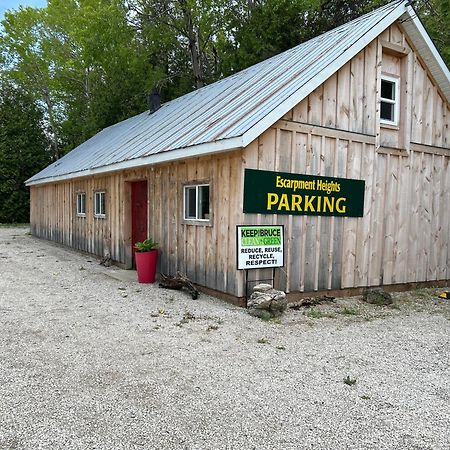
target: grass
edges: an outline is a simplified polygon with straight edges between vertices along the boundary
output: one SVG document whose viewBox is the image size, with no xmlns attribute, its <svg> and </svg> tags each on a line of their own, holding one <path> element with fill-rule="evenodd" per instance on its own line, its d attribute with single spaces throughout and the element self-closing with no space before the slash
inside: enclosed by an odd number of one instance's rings
<svg viewBox="0 0 450 450">
<path fill-rule="evenodd" d="M 388 305 L 389 308 L 395 310 L 401 310 L 401 308 L 398 304 L 394 303 L 390 304 L 392 305 Z"/>
<path fill-rule="evenodd" d="M 186 324 L 190 321 L 195 320 L 195 316 L 191 313 L 192 312 L 186 311 L 183 316 L 183 317 L 179 322 L 175 324 L 176 326 L 181 327 L 185 324 Z"/>
<path fill-rule="evenodd" d="M 347 377 L 343 379 L 343 383 L 349 386 L 352 386 L 356 384 L 357 380 L 355 379 L 349 378 L 351 377 L 347 375 Z"/>
<path fill-rule="evenodd" d="M 352 308 L 345 307 L 337 312 L 340 314 L 345 315 L 350 315 L 354 316 L 355 315 L 359 315 L 360 313 L 356 309 Z"/>
<path fill-rule="evenodd" d="M 307 316 L 307 317 L 315 319 L 328 318 L 333 318 L 335 317 L 331 314 L 323 312 L 317 309 L 312 308 L 310 309 L 303 314 Z"/>
<path fill-rule="evenodd" d="M 31 225 L 28 223 L 10 223 L 12 224 L 6 223 L 0 223 L 0 228 L 8 228 L 23 227 L 27 227 Z"/>
</svg>

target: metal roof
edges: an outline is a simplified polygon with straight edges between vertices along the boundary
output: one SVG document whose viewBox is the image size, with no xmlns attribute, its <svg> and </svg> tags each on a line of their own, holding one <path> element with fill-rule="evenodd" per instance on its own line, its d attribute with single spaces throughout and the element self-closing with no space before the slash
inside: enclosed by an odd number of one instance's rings
<svg viewBox="0 0 450 450">
<path fill-rule="evenodd" d="M 103 130 L 28 180 L 27 185 L 37 184 L 100 173 L 245 147 L 340 68 L 397 19 L 415 15 L 414 10 L 402 1 L 396 1 L 238 73 L 164 104 L 153 114 L 145 112 Z M 443 74 L 443 67 L 447 70 L 446 85 L 450 86 L 447 68 L 441 58 L 436 65 Z M 429 52 L 432 58 L 440 58 L 438 54 Z M 424 30 L 420 29 L 417 34 L 419 39 Z"/>
</svg>

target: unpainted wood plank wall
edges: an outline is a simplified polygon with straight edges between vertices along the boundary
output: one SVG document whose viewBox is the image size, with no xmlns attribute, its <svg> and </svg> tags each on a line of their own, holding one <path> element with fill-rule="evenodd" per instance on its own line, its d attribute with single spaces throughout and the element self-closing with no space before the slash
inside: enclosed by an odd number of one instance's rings
<svg viewBox="0 0 450 450">
<path fill-rule="evenodd" d="M 267 132 L 258 139 L 258 143 L 249 147 L 244 155 L 249 168 L 362 179 L 366 181 L 364 218 L 332 218 L 308 216 L 277 217 L 277 222 L 286 225 L 288 271 L 277 285 L 288 290 L 304 291 L 443 279 L 450 279 L 449 235 L 449 215 L 445 211 L 449 196 L 450 173 L 448 169 L 450 153 L 449 107 L 406 38 L 399 24 L 394 24 L 287 114 Z M 382 72 L 398 75 L 401 81 L 401 121 L 397 129 L 380 126 L 378 94 Z M 406 54 L 396 57 L 383 51 L 385 42 L 397 45 Z M 258 215 L 248 215 L 246 223 L 274 223 L 274 219 Z M 260 271 L 255 278 L 269 277 L 269 271 Z"/>
<path fill-rule="evenodd" d="M 263 170 L 277 170 L 297 173 L 366 180 L 364 217 L 358 218 L 303 216 L 285 216 L 250 214 L 245 215 L 245 224 L 284 224 L 286 241 L 286 272 L 281 271 L 277 283 L 279 287 L 289 291 L 307 291 L 411 282 L 450 279 L 450 252 L 449 245 L 450 227 L 448 209 L 450 202 L 450 150 L 444 154 L 434 154 L 431 147 L 423 146 L 407 155 L 376 152 L 375 139 L 370 143 L 370 136 L 354 133 L 341 133 L 335 138 L 321 136 L 322 128 L 316 126 L 310 134 L 305 126 L 287 121 L 280 121 L 277 126 L 264 134 L 258 143 L 248 147 L 244 155 L 247 167 Z M 268 278 L 270 271 L 253 271 L 252 278 Z M 274 145 L 279 140 L 280 146 Z"/>
<path fill-rule="evenodd" d="M 405 37 L 400 25 L 393 25 L 322 85 L 243 151 L 210 157 L 194 158 L 185 161 L 35 187 L 31 187 L 31 222 L 34 235 L 101 256 L 108 251 L 114 260 L 130 265 L 131 254 L 130 194 L 128 181 L 147 179 L 149 188 L 149 235 L 157 241 L 161 249 L 160 270 L 173 274 L 178 270 L 185 273 L 198 283 L 239 296 L 244 294 L 244 276 L 242 271 L 236 271 L 235 228 L 237 224 L 284 224 L 286 231 L 286 268 L 277 271 L 276 286 L 289 291 L 304 291 L 444 279 L 450 279 L 450 216 L 447 211 L 450 200 L 450 166 L 449 107 Z M 242 213 L 243 167 L 337 177 L 364 179 L 366 183 L 364 218 L 302 216 L 248 215 Z M 381 74 L 396 58 L 383 58 L 383 41 L 408 49 L 408 56 L 398 58 L 399 74 L 406 80 L 401 102 L 407 111 L 398 131 L 380 128 L 377 99 Z M 211 227 L 183 224 L 183 183 L 203 181 L 211 184 Z M 93 218 L 93 195 L 96 190 L 105 190 L 107 197 L 107 213 L 104 219 Z M 75 211 L 76 192 L 87 192 L 86 217 L 77 217 Z M 251 271 L 251 279 L 270 278 L 271 271 Z M 383 150 L 383 139 L 399 148 Z"/>
<path fill-rule="evenodd" d="M 108 252 L 114 260 L 129 265 L 131 244 L 130 228 L 131 214 L 130 210 L 129 181 L 148 180 L 149 198 L 149 235 L 158 242 L 160 250 L 160 271 L 172 274 L 181 271 L 200 284 L 237 295 L 242 295 L 242 274 L 236 271 L 235 239 L 236 224 L 243 223 L 242 202 L 242 151 L 215 157 L 192 158 L 186 161 L 109 174 L 108 176 L 87 178 L 31 187 L 31 226 L 33 235 L 60 243 L 88 253 L 103 256 Z M 211 222 L 208 226 L 183 223 L 183 185 L 198 182 L 211 183 Z M 96 191 L 106 191 L 106 218 L 94 218 L 94 195 Z M 81 218 L 76 215 L 76 192 L 86 192 L 86 216 Z"/>
</svg>

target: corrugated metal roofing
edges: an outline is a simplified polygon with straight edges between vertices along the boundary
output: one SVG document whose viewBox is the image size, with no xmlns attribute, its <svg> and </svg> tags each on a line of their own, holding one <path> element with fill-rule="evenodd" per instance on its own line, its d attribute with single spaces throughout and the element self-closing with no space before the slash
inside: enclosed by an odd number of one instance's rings
<svg viewBox="0 0 450 450">
<path fill-rule="evenodd" d="M 222 150 L 242 147 L 250 142 L 324 81 L 399 17 L 410 9 L 404 3 L 397 0 L 355 20 L 231 76 L 167 103 L 151 115 L 145 112 L 103 130 L 62 158 L 28 180 L 26 184 L 35 184 L 115 170 Z"/>
</svg>

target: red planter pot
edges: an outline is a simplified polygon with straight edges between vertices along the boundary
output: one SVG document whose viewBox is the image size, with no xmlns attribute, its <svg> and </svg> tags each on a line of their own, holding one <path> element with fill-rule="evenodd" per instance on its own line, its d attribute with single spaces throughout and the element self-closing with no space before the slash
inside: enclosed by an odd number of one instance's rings
<svg viewBox="0 0 450 450">
<path fill-rule="evenodd" d="M 153 283 L 155 280 L 156 270 L 158 255 L 158 251 L 155 249 L 147 252 L 136 252 L 135 255 L 136 266 L 138 278 L 138 283 Z"/>
</svg>

